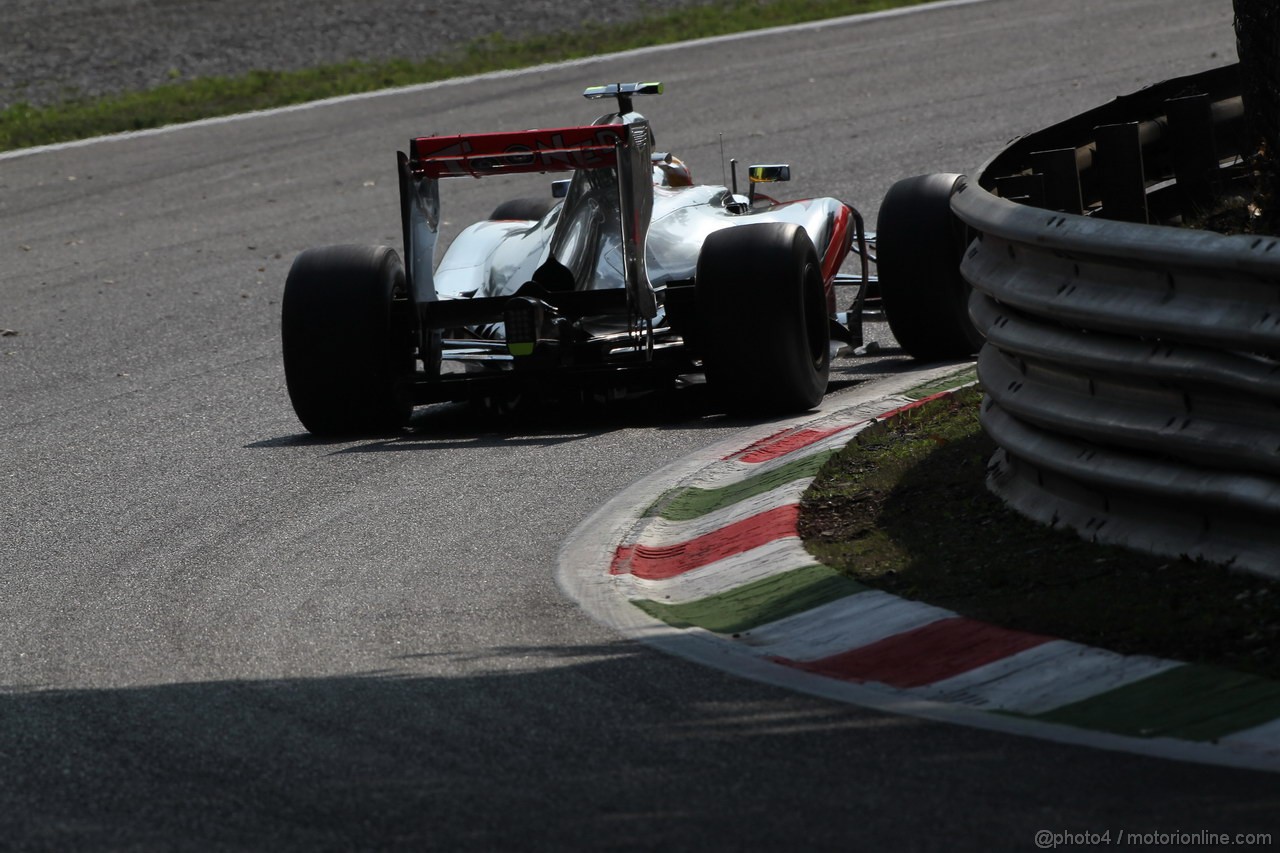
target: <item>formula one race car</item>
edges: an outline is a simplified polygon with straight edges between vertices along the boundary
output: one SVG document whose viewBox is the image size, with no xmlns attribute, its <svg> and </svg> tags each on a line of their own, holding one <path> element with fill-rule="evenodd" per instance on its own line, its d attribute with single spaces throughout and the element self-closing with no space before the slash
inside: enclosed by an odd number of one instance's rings
<svg viewBox="0 0 1280 853">
<path fill-rule="evenodd" d="M 389 247 L 333 246 L 306 250 L 295 259 L 286 282 L 282 315 L 284 368 L 291 402 L 304 427 L 318 435 L 382 432 L 404 427 L 415 404 L 473 399 L 499 400 L 528 392 L 565 390 L 609 394 L 653 387 L 701 374 L 723 410 L 780 413 L 812 409 L 825 395 L 834 339 L 855 345 L 861 342 L 861 302 L 870 287 L 868 236 L 854 207 L 829 197 L 779 203 L 757 191 L 758 185 L 790 180 L 789 165 L 750 165 L 748 192 L 739 194 L 735 167 L 731 187 L 693 185 L 682 162 L 655 150 L 651 124 L 631 107 L 634 96 L 662 93 L 661 83 L 628 83 L 588 88 L 586 98 L 616 98 L 618 108 L 587 126 L 414 139 L 398 159 L 405 262 Z M 570 178 L 552 183 L 550 198 L 516 198 L 458 234 L 436 266 L 433 260 L 439 237 L 441 180 L 525 173 L 566 172 Z M 835 311 L 835 284 L 857 285 L 858 302 L 845 314 Z M 861 275 L 844 277 L 837 272 L 851 251 L 861 257 Z"/>
</svg>

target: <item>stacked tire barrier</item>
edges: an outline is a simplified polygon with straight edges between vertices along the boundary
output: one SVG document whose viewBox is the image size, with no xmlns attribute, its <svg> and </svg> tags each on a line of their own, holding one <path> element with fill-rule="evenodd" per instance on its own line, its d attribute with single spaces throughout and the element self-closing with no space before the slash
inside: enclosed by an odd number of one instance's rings
<svg viewBox="0 0 1280 853">
<path fill-rule="evenodd" d="M 991 487 L 1016 509 L 1043 522 L 1075 528 L 1085 536 L 1173 556 L 1203 557 L 1280 578 L 1280 238 L 1222 234 L 1180 227 L 1212 200 L 1247 191 L 1247 170 L 1243 168 L 1239 76 L 1234 66 L 1154 86 L 1017 141 L 986 165 L 976 181 L 964 181 L 952 198 L 952 210 L 973 234 L 960 271 L 971 286 L 970 316 L 987 337 L 979 355 L 979 377 L 987 393 L 982 425 L 1001 448 L 992 462 Z"/>
</svg>

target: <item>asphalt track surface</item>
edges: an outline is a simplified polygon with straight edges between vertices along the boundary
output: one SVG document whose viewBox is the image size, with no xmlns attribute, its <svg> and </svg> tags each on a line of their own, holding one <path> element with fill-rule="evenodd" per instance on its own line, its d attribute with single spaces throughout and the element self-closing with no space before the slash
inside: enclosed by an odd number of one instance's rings
<svg viewBox="0 0 1280 853">
<path fill-rule="evenodd" d="M 626 641 L 587 618 L 554 585 L 557 554 L 576 525 L 630 483 L 748 424 L 709 414 L 695 391 L 625 405 L 542 412 L 513 423 L 454 406 L 428 408 L 401 439 L 326 444 L 302 436 L 284 392 L 278 331 L 279 294 L 291 257 L 305 247 L 333 242 L 397 242 L 393 151 L 412 135 L 524 127 L 593 117 L 576 92 L 599 80 L 664 79 L 669 94 L 644 103 L 662 146 L 682 155 L 702 180 L 715 180 L 721 149 L 742 161 L 792 162 L 797 177 L 789 193 L 845 196 L 869 214 L 894 178 L 929 170 L 972 170 L 1008 139 L 1147 83 L 1232 59 L 1228 0 L 993 0 L 909 15 L 647 53 L 0 159 L 0 326 L 17 334 L 0 337 L 0 568 L 0 846 L 15 849 L 384 849 L 388 848 L 1035 849 L 1035 832 L 1280 832 L 1280 781 L 1274 776 L 1073 747 L 858 709 L 731 677 Z M 466 223 L 513 191 L 468 181 L 445 195 L 445 220 Z M 833 392 L 864 384 L 905 361 L 891 351 L 881 361 L 841 363 Z"/>
</svg>

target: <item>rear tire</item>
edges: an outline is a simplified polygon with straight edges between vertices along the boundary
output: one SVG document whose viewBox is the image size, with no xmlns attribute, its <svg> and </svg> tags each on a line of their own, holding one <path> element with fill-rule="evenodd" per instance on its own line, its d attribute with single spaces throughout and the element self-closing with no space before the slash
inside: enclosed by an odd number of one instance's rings
<svg viewBox="0 0 1280 853">
<path fill-rule="evenodd" d="M 825 394 L 830 370 L 830 328 L 821 268 L 812 242 L 802 226 L 782 223 L 755 223 L 716 231 L 705 240 L 697 265 L 696 286 L 701 332 L 696 338 L 710 389 L 727 410 L 745 413 L 763 411 L 774 413 L 805 411 L 818 405 Z"/>
<path fill-rule="evenodd" d="M 956 359 L 970 356 L 980 348 L 983 338 L 969 317 L 968 304 L 971 288 L 959 272 L 966 245 L 964 228 L 951 211 L 950 198 L 961 176 L 957 174 L 928 174 L 901 180 L 892 185 L 881 204 L 877 224 L 877 267 L 884 313 L 895 339 L 912 357 L 923 361 Z"/>
<path fill-rule="evenodd" d="M 306 250 L 295 259 L 286 282 L 282 308 L 282 338 L 286 383 L 295 412 L 306 429 L 319 436 L 390 433 L 406 425 L 412 408 L 404 386 L 414 369 L 414 325 L 402 261 L 391 248 L 340 245 Z"/>
</svg>

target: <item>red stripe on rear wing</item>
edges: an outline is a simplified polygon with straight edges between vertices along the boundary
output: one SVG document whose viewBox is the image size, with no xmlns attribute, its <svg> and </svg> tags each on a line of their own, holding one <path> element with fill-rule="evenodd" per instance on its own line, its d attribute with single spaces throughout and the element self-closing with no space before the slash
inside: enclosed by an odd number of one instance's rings
<svg viewBox="0 0 1280 853">
<path fill-rule="evenodd" d="M 497 174 L 606 168 L 616 166 L 617 158 L 615 146 L 627 139 L 625 126 L 620 124 L 436 137 L 413 138 L 410 147 L 411 169 L 417 174 L 433 178 L 460 176 L 480 177 Z"/>
</svg>

